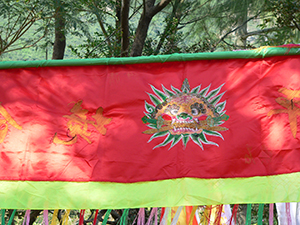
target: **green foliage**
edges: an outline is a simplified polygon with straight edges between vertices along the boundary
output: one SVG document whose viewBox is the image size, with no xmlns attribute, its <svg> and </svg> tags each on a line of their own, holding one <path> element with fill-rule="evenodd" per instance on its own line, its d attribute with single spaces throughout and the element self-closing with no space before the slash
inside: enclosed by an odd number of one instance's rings
<svg viewBox="0 0 300 225">
<path fill-rule="evenodd" d="M 268 10 L 269 9 L 272 13 L 273 11 L 273 15 L 276 19 L 276 22 L 278 26 L 283 27 L 287 27 L 300 30 L 299 23 L 300 25 L 300 19 L 299 15 L 300 9 L 300 2 L 297 0 L 268 0 L 269 6 Z"/>
<path fill-rule="evenodd" d="M 267 45 L 278 45 L 299 42 L 299 32 L 298 28 L 299 18 L 299 1 L 285 0 L 244 0 L 240 1 L 224 0 L 208 0 L 186 1 L 174 0 L 161 12 L 155 16 L 151 22 L 143 50 L 142 55 L 206 52 L 255 48 Z M 66 19 L 67 49 L 65 55 L 65 59 L 78 58 L 120 57 L 121 53 L 120 1 L 108 0 L 104 1 L 88 0 L 62 0 Z M 56 0 L 46 1 L 30 0 L 31 4 L 27 4 L 28 0 L 21 0 L 17 1 L 5 0 L 0 3 L 0 34 L 2 46 L 7 46 L 13 36 L 4 38 L 14 26 L 16 34 L 20 29 L 21 21 L 25 21 L 29 11 L 34 22 L 13 44 L 8 46 L 1 56 L 0 60 L 26 60 L 49 59 L 52 53 L 52 46 L 54 42 L 54 20 Z M 143 9 L 141 1 L 136 0 L 131 2 L 129 21 L 129 32 L 130 48 L 132 46 L 138 21 Z M 9 51 L 20 49 L 17 54 Z M 41 37 L 40 41 L 35 43 Z"/>
</svg>

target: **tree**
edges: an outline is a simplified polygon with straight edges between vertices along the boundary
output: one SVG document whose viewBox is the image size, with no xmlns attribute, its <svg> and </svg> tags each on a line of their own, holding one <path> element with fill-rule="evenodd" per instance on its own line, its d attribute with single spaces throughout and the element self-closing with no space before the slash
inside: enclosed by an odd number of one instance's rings
<svg viewBox="0 0 300 225">
<path fill-rule="evenodd" d="M 268 9 L 273 15 L 276 20 L 277 26 L 282 27 L 288 27 L 292 29 L 296 29 L 300 31 L 300 19 L 299 15 L 300 9 L 300 2 L 296 0 L 268 0 L 269 7 Z"/>
<path fill-rule="evenodd" d="M 171 0 L 162 0 L 157 4 L 155 6 L 155 0 L 144 0 L 143 3 L 143 11 L 140 17 L 140 19 L 137 27 L 133 44 L 130 56 L 139 56 L 143 53 L 142 52 L 150 23 L 153 17 L 170 3 Z"/>
<path fill-rule="evenodd" d="M 77 49 L 72 46 L 74 52 L 81 57 L 93 57 L 98 55 L 92 54 L 98 47 L 102 47 L 102 53 L 107 57 L 114 56 L 128 56 L 130 50 L 130 56 L 136 56 L 141 55 L 148 32 L 149 25 L 153 17 L 157 14 L 169 4 L 171 0 L 161 0 L 159 3 L 155 4 L 155 0 L 150 0 L 144 1 L 141 5 L 137 0 L 133 3 L 128 0 L 124 0 L 120 1 L 116 1 L 116 4 L 110 4 L 110 8 L 99 7 L 92 0 L 87 7 L 96 17 L 99 22 L 102 32 L 102 34 L 98 33 L 94 33 L 101 39 L 98 41 L 87 40 L 92 45 L 93 49 L 91 51 L 86 44 L 79 47 L 86 48 L 86 53 L 82 56 Z M 133 32 L 130 27 L 130 20 L 142 10 L 135 32 L 134 39 L 132 34 Z M 109 17 L 113 17 L 115 21 L 115 25 L 113 28 L 113 23 L 104 23 L 103 20 L 110 21 Z M 130 4 L 132 4 L 132 14 L 129 16 Z M 111 9 L 115 10 L 115 14 L 111 14 Z M 109 53 L 103 53 L 107 49 Z M 120 52 L 120 54 L 116 55 L 116 52 Z M 137 25 L 132 22 L 131 25 Z M 117 47 L 118 43 L 121 48 Z M 111 50 L 112 46 L 114 51 Z M 131 43 L 131 50 L 130 48 Z"/>
<path fill-rule="evenodd" d="M 66 39 L 65 32 L 66 28 L 65 7 L 66 7 L 64 2 L 60 0 L 54 0 L 54 17 L 55 23 L 54 21 L 55 33 L 55 38 L 53 48 L 53 52 L 52 59 L 63 59 L 66 45 Z"/>
<path fill-rule="evenodd" d="M 74 1 L 68 0 L 51 0 L 47 6 L 51 15 L 54 20 L 54 26 L 52 23 L 52 30 L 54 27 L 54 37 L 53 52 L 52 59 L 63 59 L 65 51 L 66 43 L 66 33 L 72 33 L 73 35 L 80 36 L 84 35 L 89 37 L 89 31 L 88 27 L 85 22 L 88 17 L 87 15 L 80 13 L 84 11 L 84 5 L 85 1 L 75 0 Z M 53 22 L 53 20 L 50 21 Z"/>
<path fill-rule="evenodd" d="M 41 14 L 44 10 L 39 3 L 42 1 L 32 1 L 31 4 L 27 4 L 25 0 L 15 1 L 8 0 L 6 1 L 0 1 L 0 6 L 0 56 L 5 53 L 19 50 L 32 47 L 36 45 L 47 33 L 47 26 L 43 26 L 43 28 L 36 31 L 35 33 L 37 36 L 32 37 L 27 40 L 22 40 L 22 38 L 26 33 L 30 29 L 39 22 L 43 20 Z M 44 20 L 46 24 L 48 20 Z"/>
</svg>

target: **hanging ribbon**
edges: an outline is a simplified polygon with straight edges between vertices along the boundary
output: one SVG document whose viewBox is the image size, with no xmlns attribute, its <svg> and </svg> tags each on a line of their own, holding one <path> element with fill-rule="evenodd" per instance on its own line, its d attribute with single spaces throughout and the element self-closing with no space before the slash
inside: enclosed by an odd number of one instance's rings
<svg viewBox="0 0 300 225">
<path fill-rule="evenodd" d="M 1 224 L 5 224 L 5 209 L 1 209 Z"/>
<path fill-rule="evenodd" d="M 247 204 L 247 208 L 246 221 L 246 225 L 251 225 L 251 209 L 252 205 L 251 204 Z"/>
<path fill-rule="evenodd" d="M 85 210 L 86 209 L 80 211 L 80 213 L 79 224 L 77 225 L 82 225 L 84 221 L 84 218 Z"/>
<path fill-rule="evenodd" d="M 273 224 L 274 212 L 274 204 L 272 203 L 273 204 L 269 204 L 269 224 L 272 225 Z"/>
<path fill-rule="evenodd" d="M 169 207 L 165 208 L 165 210 L 162 220 L 161 218 L 161 222 L 160 225 L 166 225 L 167 224 L 167 220 L 169 215 L 171 211 L 171 209 L 172 208 Z"/>
<path fill-rule="evenodd" d="M 28 210 L 26 221 L 26 225 L 29 225 L 30 219 L 30 211 L 32 210 Z"/>
<path fill-rule="evenodd" d="M 290 203 L 286 203 L 286 216 L 288 224 L 288 225 L 292 225 L 291 217 L 290 208 Z"/>
<path fill-rule="evenodd" d="M 138 215 L 136 216 L 135 217 L 135 218 L 133 222 L 132 221 L 132 225 L 134 225 L 136 220 L 137 220 Z"/>
<path fill-rule="evenodd" d="M 99 210 L 96 210 L 94 219 L 93 224 L 94 225 L 96 225 L 97 221 L 97 217 L 99 212 Z"/>
<path fill-rule="evenodd" d="M 155 209 L 156 208 L 152 208 L 152 209 L 147 222 L 146 225 L 150 225 L 151 222 L 153 217 L 154 217 Z"/>
<path fill-rule="evenodd" d="M 26 225 L 29 225 L 30 217 L 30 210 L 26 210 L 24 218 L 22 225 L 24 225 L 25 224 L 25 220 L 26 221 Z"/>
<path fill-rule="evenodd" d="M 144 225 L 145 223 L 145 209 L 144 208 L 140 208 L 138 214 L 138 218 L 137 225 Z"/>
<path fill-rule="evenodd" d="M 102 225 L 106 225 L 107 222 L 110 214 L 112 210 L 110 209 L 108 210 L 107 211 L 105 215 L 103 220 Z"/>
<path fill-rule="evenodd" d="M 205 206 L 204 205 L 204 209 L 203 216 L 201 218 L 200 222 L 202 223 L 200 224 L 207 225 L 208 225 L 210 221 L 211 212 L 212 208 L 212 206 L 207 206 L 209 205 Z"/>
<path fill-rule="evenodd" d="M 70 210 L 66 210 L 66 211 L 61 220 L 62 221 L 62 225 L 68 225 L 69 218 Z"/>
<path fill-rule="evenodd" d="M 54 210 L 51 222 L 51 225 L 56 225 L 57 217 L 58 213 L 58 209 Z"/>
<path fill-rule="evenodd" d="M 183 208 L 183 206 L 182 206 L 178 207 L 178 208 L 171 223 L 171 225 L 176 225 L 179 218 L 181 212 Z"/>
<path fill-rule="evenodd" d="M 172 215 L 172 207 L 170 210 L 170 213 L 168 214 L 167 221 L 167 225 L 171 225 Z"/>
<path fill-rule="evenodd" d="M 259 204 L 258 214 L 257 225 L 262 225 L 263 223 L 263 214 L 264 204 Z"/>
<path fill-rule="evenodd" d="M 16 213 L 16 209 L 15 211 L 14 209 L 11 215 L 7 225 L 11 225 L 15 214 Z"/>
<path fill-rule="evenodd" d="M 232 216 L 231 216 L 229 225 L 235 224 L 233 223 L 236 221 L 237 213 L 239 205 L 240 204 L 235 204 L 233 207 L 232 212 Z"/>
<path fill-rule="evenodd" d="M 128 220 L 127 217 L 128 219 L 129 209 L 125 209 L 122 214 L 121 218 L 120 219 L 120 225 L 127 225 L 128 224 Z"/>
<path fill-rule="evenodd" d="M 48 225 L 48 210 L 44 210 L 43 216 L 44 220 L 44 224 L 47 225 Z"/>
<path fill-rule="evenodd" d="M 216 207 L 215 215 L 215 219 L 214 224 L 220 224 L 222 216 L 223 205 L 218 205 L 214 206 Z"/>
<path fill-rule="evenodd" d="M 193 208 L 190 216 L 189 223 L 188 225 L 193 225 L 193 222 L 195 214 L 197 207 L 198 206 L 193 206 Z"/>
<path fill-rule="evenodd" d="M 158 223 L 158 208 L 154 208 L 155 210 L 155 218 L 154 225 L 157 225 Z"/>
</svg>

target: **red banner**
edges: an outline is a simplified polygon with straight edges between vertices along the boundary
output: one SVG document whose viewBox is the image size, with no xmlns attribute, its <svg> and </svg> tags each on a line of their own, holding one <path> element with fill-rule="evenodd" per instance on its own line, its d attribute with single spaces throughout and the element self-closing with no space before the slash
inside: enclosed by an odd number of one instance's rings
<svg viewBox="0 0 300 225">
<path fill-rule="evenodd" d="M 175 62 L 116 65 L 82 66 L 69 66 L 5 69 L 0 70 L 0 112 L 1 116 L 0 145 L 0 180 L 59 181 L 106 181 L 126 183 L 188 177 L 197 178 L 227 178 L 261 176 L 284 174 L 300 171 L 299 132 L 298 128 L 300 111 L 300 56 L 278 56 L 262 59 L 243 59 L 203 60 Z"/>
</svg>

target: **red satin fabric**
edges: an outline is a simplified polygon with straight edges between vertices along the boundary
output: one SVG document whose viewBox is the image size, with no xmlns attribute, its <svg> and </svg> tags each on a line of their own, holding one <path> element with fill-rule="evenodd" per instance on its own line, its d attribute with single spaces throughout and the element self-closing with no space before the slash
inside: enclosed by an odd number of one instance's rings
<svg viewBox="0 0 300 225">
<path fill-rule="evenodd" d="M 0 180 L 105 181 L 128 183 L 142 181 L 152 181 L 186 177 L 209 178 L 226 178 L 276 175 L 300 171 L 300 130 L 293 138 L 288 113 L 266 116 L 271 109 L 285 109 L 275 101 L 278 97 L 286 97 L 277 90 L 284 88 L 300 91 L 300 56 L 282 56 L 263 59 L 238 59 L 156 63 L 125 65 L 27 68 L 0 70 L 0 103 L 22 129 L 18 129 L 7 123 L 8 130 L 3 142 L 0 146 Z M 141 133 L 149 128 L 140 120 L 145 114 L 145 101 L 152 103 L 147 93 L 153 93 L 150 84 L 162 91 L 162 85 L 168 89 L 172 86 L 180 90 L 184 78 L 188 78 L 191 89 L 201 84 L 203 88 L 211 84 L 210 91 L 224 84 L 220 92 L 225 92 L 220 101 L 226 100 L 226 113 L 230 118 L 221 125 L 229 130 L 220 132 L 224 138 L 209 136 L 209 141 L 216 142 L 219 146 L 204 144 L 204 151 L 190 140 L 185 148 L 181 141 L 169 150 L 171 144 L 154 149 L 165 137 L 154 139 L 148 143 L 150 135 Z M 72 114 L 70 110 L 78 100 L 82 100 L 82 108 L 88 111 L 86 115 L 88 120 L 92 121 L 97 109 L 102 106 L 104 117 L 113 119 L 106 126 L 106 134 L 102 135 L 90 123 L 87 130 L 91 144 L 78 135 L 77 143 L 70 145 L 56 144 L 51 141 L 56 133 L 66 138 L 68 117 L 63 117 Z M 294 107 L 300 108 L 295 100 Z M 296 124 L 300 124 L 299 117 Z"/>
</svg>

